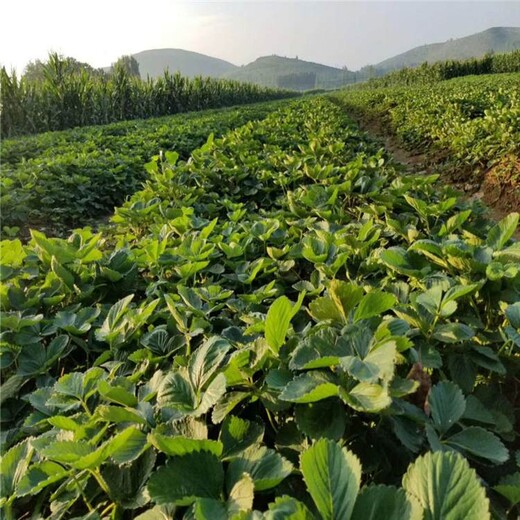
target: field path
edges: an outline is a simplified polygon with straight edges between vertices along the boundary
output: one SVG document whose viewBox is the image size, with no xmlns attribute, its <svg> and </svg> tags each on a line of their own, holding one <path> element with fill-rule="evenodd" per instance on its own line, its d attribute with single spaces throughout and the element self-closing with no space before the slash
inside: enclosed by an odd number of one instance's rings
<svg viewBox="0 0 520 520">
<path fill-rule="evenodd" d="M 488 208 L 490 217 L 495 221 L 499 221 L 511 212 L 520 210 L 511 199 L 496 186 L 488 186 L 487 180 L 482 183 L 468 182 L 463 172 L 457 176 L 457 172 L 443 172 L 442 162 L 447 156 L 439 152 L 435 154 L 417 153 L 405 148 L 391 131 L 386 121 L 379 117 L 371 117 L 357 113 L 348 112 L 349 116 L 356 122 L 360 129 L 379 141 L 398 163 L 402 164 L 409 173 L 422 173 L 427 174 L 440 173 L 442 182 L 449 183 L 456 189 L 460 191 L 462 197 L 471 200 L 481 200 Z M 520 229 L 515 232 L 515 238 L 520 240 Z"/>
</svg>

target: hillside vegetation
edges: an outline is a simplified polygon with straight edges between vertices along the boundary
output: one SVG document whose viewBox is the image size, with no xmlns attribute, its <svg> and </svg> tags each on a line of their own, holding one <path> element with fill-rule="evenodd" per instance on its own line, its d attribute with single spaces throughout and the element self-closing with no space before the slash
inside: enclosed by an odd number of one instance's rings
<svg viewBox="0 0 520 520">
<path fill-rule="evenodd" d="M 505 53 L 520 49 L 520 27 L 495 27 L 466 37 L 454 39 L 444 42 L 420 46 L 376 64 L 374 67 L 380 75 L 387 72 L 404 68 L 416 67 L 426 62 L 431 64 L 439 61 L 456 60 L 463 60 L 482 57 L 489 53 Z"/>
<path fill-rule="evenodd" d="M 264 85 L 270 87 L 284 87 L 296 90 L 329 89 L 337 88 L 353 81 L 354 76 L 352 72 L 307 61 L 296 58 L 289 58 L 277 56 L 261 57 L 249 64 L 225 74 L 225 77 L 239 81 Z"/>
</svg>

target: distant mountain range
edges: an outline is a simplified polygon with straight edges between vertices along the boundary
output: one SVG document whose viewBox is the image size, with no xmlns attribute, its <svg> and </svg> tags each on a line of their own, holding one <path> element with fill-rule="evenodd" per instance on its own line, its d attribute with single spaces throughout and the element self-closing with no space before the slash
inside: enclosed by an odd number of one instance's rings
<svg viewBox="0 0 520 520">
<path fill-rule="evenodd" d="M 385 60 L 375 65 L 376 71 L 384 73 L 406 67 L 415 67 L 425 62 L 432 63 L 451 59 L 460 60 L 484 56 L 487 52 L 502 53 L 520 49 L 520 27 L 494 27 L 479 33 L 456 39 L 452 39 L 442 43 L 436 43 L 417 47 L 406 52 Z"/>
<path fill-rule="evenodd" d="M 306 61 L 301 59 L 276 56 L 261 57 L 246 65 L 238 66 L 226 61 L 199 53 L 178 49 L 160 49 L 143 51 L 133 55 L 139 63 L 141 77 L 159 77 L 166 68 L 171 72 L 178 71 L 187 77 L 202 76 L 218 77 L 259 84 L 272 87 L 281 87 L 299 90 L 307 90 L 315 88 L 335 88 L 376 75 L 377 76 L 405 67 L 414 67 L 426 62 L 432 63 L 449 59 L 464 59 L 482 56 L 489 52 L 501 53 L 520 49 L 520 27 L 494 27 L 479 33 L 445 42 L 420 46 L 371 66 L 364 67 L 359 71 L 355 72 Z"/>
</svg>

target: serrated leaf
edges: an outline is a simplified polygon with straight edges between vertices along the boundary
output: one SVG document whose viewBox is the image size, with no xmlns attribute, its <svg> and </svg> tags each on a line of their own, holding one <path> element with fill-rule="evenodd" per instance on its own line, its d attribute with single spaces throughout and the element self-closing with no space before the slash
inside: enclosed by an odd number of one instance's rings
<svg viewBox="0 0 520 520">
<path fill-rule="evenodd" d="M 473 329 L 467 325 L 460 323 L 449 323 L 436 326 L 432 337 L 444 343 L 454 343 L 468 340 L 474 337 L 475 333 Z"/>
<path fill-rule="evenodd" d="M 274 451 L 262 446 L 253 446 L 230 461 L 226 475 L 226 486 L 230 491 L 237 482 L 241 480 L 243 474 L 246 473 L 250 475 L 254 482 L 255 490 L 260 491 L 270 489 L 276 486 L 292 472 L 293 466 L 289 461 Z"/>
<path fill-rule="evenodd" d="M 470 426 L 444 440 L 446 444 L 456 449 L 460 449 L 467 453 L 483 459 L 486 459 L 496 464 L 500 464 L 508 460 L 509 456 L 508 451 L 499 438 L 492 433 L 480 427 L 474 426 Z"/>
<path fill-rule="evenodd" d="M 6 498 L 12 495 L 21 479 L 24 477 L 32 457 L 33 450 L 30 443 L 30 439 L 27 439 L 9 449 L 0 459 L 0 497 Z"/>
<path fill-rule="evenodd" d="M 308 490 L 323 520 L 350 520 L 359 489 L 361 477 L 361 465 L 357 457 L 351 452 L 330 440 L 322 439 L 315 443 L 300 456 L 300 467 Z"/>
<path fill-rule="evenodd" d="M 229 458 L 235 456 L 244 451 L 252 445 L 260 443 L 263 437 L 264 430 L 263 426 L 255 422 L 249 421 L 233 416 L 228 416 L 223 423 L 220 431 L 219 438 L 223 445 L 223 458 Z"/>
<path fill-rule="evenodd" d="M 188 367 L 190 379 L 192 384 L 195 389 L 202 389 L 209 381 L 218 369 L 225 357 L 231 346 L 228 341 L 222 338 L 215 336 L 203 343 L 191 356 Z"/>
<path fill-rule="evenodd" d="M 428 402 L 430 407 L 432 417 L 435 427 L 442 433 L 447 431 L 463 416 L 466 406 L 466 402 L 462 392 L 458 386 L 451 382 L 446 381 L 437 384 L 431 388 L 428 398 Z"/>
<path fill-rule="evenodd" d="M 381 316 L 382 314 L 396 305 L 397 301 L 396 297 L 392 294 L 384 292 L 378 289 L 374 289 L 363 297 L 358 306 L 354 314 L 354 322 L 364 319 L 367 319 L 376 316 Z"/>
<path fill-rule="evenodd" d="M 198 498 L 212 498 L 218 500 L 222 492 L 224 481 L 224 471 L 221 463 L 215 455 L 205 451 L 201 451 L 170 459 L 167 463 L 152 474 L 148 482 L 147 488 L 151 499 L 158 504 L 174 504 L 185 506 L 192 504 Z"/>
<path fill-rule="evenodd" d="M 265 325 L 265 337 L 267 342 L 273 351 L 277 354 L 284 343 L 293 313 L 292 305 L 289 299 L 285 296 L 281 296 L 275 300 L 268 310 Z"/>
<path fill-rule="evenodd" d="M 276 497 L 274 503 L 269 503 L 269 510 L 263 516 L 264 520 L 315 520 L 315 517 L 311 514 L 306 505 L 292 497 L 286 496 Z"/>
<path fill-rule="evenodd" d="M 206 451 L 220 457 L 223 451 L 223 445 L 221 442 L 207 439 L 192 439 L 181 436 L 177 436 L 171 437 L 155 432 L 148 435 L 148 441 L 160 451 L 170 456 L 181 456 L 195 452 Z"/>
<path fill-rule="evenodd" d="M 510 213 L 493 227 L 488 233 L 486 243 L 496 251 L 501 250 L 507 242 L 513 235 L 518 225 L 520 215 L 517 213 Z"/>
<path fill-rule="evenodd" d="M 403 489 L 398 489 L 392 486 L 380 485 L 372 485 L 363 488 L 356 501 L 352 517 L 356 520 L 422 520 L 422 512 L 419 507 L 413 507 L 412 502 Z"/>
<path fill-rule="evenodd" d="M 65 469 L 61 465 L 51 461 L 42 461 L 42 462 L 35 464 L 29 468 L 20 481 L 17 487 L 16 495 L 19 497 L 27 495 L 36 495 L 44 488 L 69 476 L 70 470 Z"/>
<path fill-rule="evenodd" d="M 410 465 L 403 479 L 403 487 L 408 495 L 417 500 L 424 510 L 424 520 L 464 520 L 473 519 L 490 520 L 489 503 L 485 491 L 480 483 L 476 473 L 462 456 L 453 452 L 436 452 L 427 454 L 417 459 L 414 463 Z"/>
<path fill-rule="evenodd" d="M 349 406 L 358 411 L 369 413 L 376 413 L 386 408 L 391 405 L 392 401 L 387 389 L 380 385 L 366 382 L 361 382 L 349 391 L 340 388 L 339 396 Z"/>
<path fill-rule="evenodd" d="M 254 492 L 254 482 L 250 474 L 244 473 L 239 481 L 235 483 L 229 493 L 228 504 L 228 514 L 231 515 L 238 513 L 241 511 L 249 511 L 253 508 Z"/>
<path fill-rule="evenodd" d="M 283 390 L 279 397 L 281 400 L 298 403 L 308 403 L 322 400 L 338 394 L 338 386 L 334 383 L 324 374 L 320 372 L 307 372 L 290 381 Z"/>
<path fill-rule="evenodd" d="M 340 401 L 336 398 L 332 398 L 316 403 L 303 404 L 295 406 L 295 417 L 298 428 L 301 432 L 312 439 L 328 438 L 334 440 L 339 440 L 343 435 L 346 425 L 346 412 Z"/>
<path fill-rule="evenodd" d="M 520 472 L 515 473 L 504 477 L 499 481 L 499 484 L 494 486 L 493 489 L 508 499 L 512 506 L 520 503 Z"/>
</svg>

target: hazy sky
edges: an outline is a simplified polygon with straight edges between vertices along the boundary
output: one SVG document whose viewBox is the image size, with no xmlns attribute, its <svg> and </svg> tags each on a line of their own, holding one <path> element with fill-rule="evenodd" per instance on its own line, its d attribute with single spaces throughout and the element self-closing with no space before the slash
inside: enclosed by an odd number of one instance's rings
<svg viewBox="0 0 520 520">
<path fill-rule="evenodd" d="M 155 48 L 180 48 L 200 52 L 227 60 L 238 65 L 247 63 L 261 56 L 273 54 L 292 57 L 355 69 L 367 64 L 375 63 L 419 45 L 465 36 L 495 26 L 520 26 L 520 1 L 473 1 L 469 2 L 439 1 L 366 1 L 348 2 L 326 1 L 236 1 L 232 2 L 152 0 L 16 0 L 3 2 L 1 9 L 2 25 L 0 32 L 0 63 L 21 72 L 29 60 L 44 59 L 49 51 L 53 50 L 91 64 L 96 67 L 108 65 L 122 55 Z"/>
</svg>

